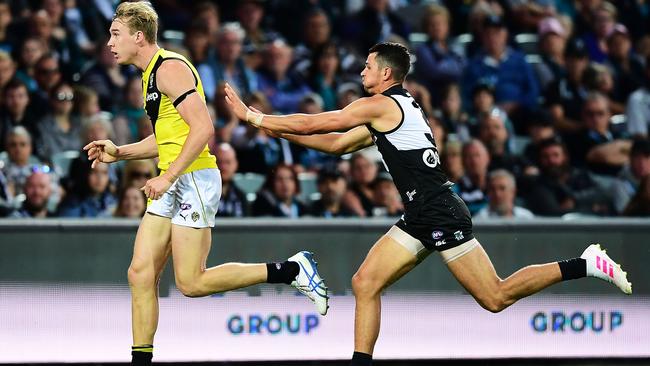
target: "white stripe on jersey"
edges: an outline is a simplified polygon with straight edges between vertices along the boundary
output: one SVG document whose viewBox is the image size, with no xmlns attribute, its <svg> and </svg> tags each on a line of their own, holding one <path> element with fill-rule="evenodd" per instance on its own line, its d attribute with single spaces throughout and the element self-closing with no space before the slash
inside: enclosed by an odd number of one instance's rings
<svg viewBox="0 0 650 366">
<path fill-rule="evenodd" d="M 408 97 L 400 95 L 394 94 L 390 96 L 398 103 L 402 110 L 404 119 L 403 122 L 396 131 L 390 133 L 386 133 L 385 136 L 392 145 L 398 150 L 414 150 L 433 147 L 431 141 L 426 137 L 425 133 L 432 134 L 431 130 L 428 125 L 420 108 L 414 106 L 414 99 L 409 95 Z"/>
</svg>

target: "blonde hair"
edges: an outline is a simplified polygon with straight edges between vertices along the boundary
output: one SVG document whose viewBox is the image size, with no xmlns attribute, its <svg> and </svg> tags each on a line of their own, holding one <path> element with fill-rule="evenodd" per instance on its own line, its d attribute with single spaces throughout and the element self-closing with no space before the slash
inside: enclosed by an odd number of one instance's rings
<svg viewBox="0 0 650 366">
<path fill-rule="evenodd" d="M 421 19 L 421 31 L 425 32 L 428 27 L 432 17 L 436 16 L 440 16 L 444 17 L 448 24 L 451 22 L 450 14 L 447 8 L 441 5 L 433 4 L 426 7 L 423 15 Z"/>
<path fill-rule="evenodd" d="M 151 4 L 147 1 L 140 1 L 136 2 L 124 2 L 118 6 L 112 21 L 121 20 L 126 24 L 131 34 L 140 31 L 144 34 L 146 40 L 152 44 L 156 43 L 158 26 L 158 16 Z"/>
</svg>

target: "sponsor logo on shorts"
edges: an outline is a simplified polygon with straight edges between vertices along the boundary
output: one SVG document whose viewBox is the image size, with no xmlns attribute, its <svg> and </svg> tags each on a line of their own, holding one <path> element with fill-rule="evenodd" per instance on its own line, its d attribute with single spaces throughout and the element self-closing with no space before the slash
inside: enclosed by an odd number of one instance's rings
<svg viewBox="0 0 650 366">
<path fill-rule="evenodd" d="M 456 240 L 460 240 L 464 239 L 464 236 L 461 230 L 457 230 L 459 231 L 454 232 L 454 236 Z"/>
<path fill-rule="evenodd" d="M 436 241 L 435 244 L 436 247 L 439 246 L 445 245 L 446 244 L 446 240 L 444 239 L 442 240 Z"/>
<path fill-rule="evenodd" d="M 187 215 L 183 215 L 182 213 L 178 213 L 180 214 L 178 215 L 184 219 L 185 222 L 187 218 Z"/>
<path fill-rule="evenodd" d="M 442 238 L 444 234 L 442 231 L 438 230 L 434 231 L 433 230 L 432 237 L 435 240 Z"/>
<path fill-rule="evenodd" d="M 195 222 L 199 220 L 200 216 L 198 212 L 193 212 L 191 216 L 192 220 Z"/>
<path fill-rule="evenodd" d="M 191 204 L 187 203 L 181 203 L 180 208 L 182 210 L 188 210 L 192 208 Z"/>
</svg>

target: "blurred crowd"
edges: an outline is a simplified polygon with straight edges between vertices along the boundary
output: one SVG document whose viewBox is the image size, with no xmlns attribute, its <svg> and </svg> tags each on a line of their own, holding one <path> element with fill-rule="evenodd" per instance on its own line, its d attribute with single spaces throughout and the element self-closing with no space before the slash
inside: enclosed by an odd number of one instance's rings
<svg viewBox="0 0 650 366">
<path fill-rule="evenodd" d="M 650 216 L 650 3 L 642 0 L 469 0 L 465 1 L 385 0 L 280 0 L 202 1 L 158 0 L 153 3 L 160 16 L 159 45 L 187 56 L 198 69 L 217 134 L 210 146 L 223 176 L 223 192 L 218 215 L 226 217 L 268 216 L 279 217 L 399 217 L 404 209 L 398 193 L 374 148 L 343 157 L 330 156 L 277 139 L 238 120 L 224 103 L 224 83 L 234 86 L 249 104 L 266 113 L 314 113 L 338 109 L 365 95 L 359 79 L 370 46 L 388 40 L 408 45 L 413 57 L 405 87 L 425 110 L 449 178 L 475 218 L 511 217 Z M 134 143 L 154 132 L 144 111 L 139 69 L 117 65 L 106 43 L 116 0 L 0 0 L 0 217 L 141 217 L 147 202 L 139 188 L 158 173 L 155 160 L 121 162 L 92 169 L 81 148 L 91 140 L 110 139 L 117 144 Z"/>
</svg>

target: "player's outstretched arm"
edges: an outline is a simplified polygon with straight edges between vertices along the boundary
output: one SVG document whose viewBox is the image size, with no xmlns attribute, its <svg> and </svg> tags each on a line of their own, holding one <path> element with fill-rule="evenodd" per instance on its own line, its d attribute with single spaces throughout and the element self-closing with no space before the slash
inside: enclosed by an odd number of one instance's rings
<svg viewBox="0 0 650 366">
<path fill-rule="evenodd" d="M 244 104 L 231 86 L 227 83 L 225 87 L 226 95 L 226 101 L 237 117 L 259 128 L 263 128 L 276 133 L 286 133 L 298 135 L 322 134 L 332 132 L 343 132 L 364 124 L 371 123 L 381 117 L 382 110 L 381 106 L 385 101 L 383 96 L 376 96 L 358 99 L 341 110 L 312 114 L 294 114 L 281 116 L 261 114 L 251 110 Z"/>
<path fill-rule="evenodd" d="M 88 159 L 93 161 L 92 167 L 94 168 L 98 162 L 109 163 L 121 160 L 144 159 L 154 158 L 158 156 L 157 146 L 154 135 L 151 135 L 136 143 L 120 146 L 116 146 L 111 140 L 101 140 L 93 141 L 84 146 L 83 150 L 87 151 Z"/>
<path fill-rule="evenodd" d="M 160 91 L 167 96 L 173 103 L 183 120 L 189 125 L 190 131 L 178 156 L 165 173 L 173 180 L 180 176 L 199 155 L 215 132 L 205 101 L 196 90 L 195 78 L 189 67 L 180 60 L 168 60 L 161 65 L 157 72 L 156 78 Z"/>
<path fill-rule="evenodd" d="M 344 133 L 336 133 L 309 135 L 277 134 L 278 136 L 305 147 L 311 148 L 322 152 L 337 155 L 341 155 L 354 152 L 373 144 L 373 140 L 369 131 L 365 126 L 358 126 Z"/>
</svg>

